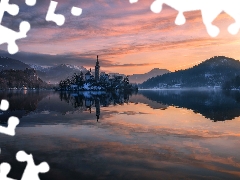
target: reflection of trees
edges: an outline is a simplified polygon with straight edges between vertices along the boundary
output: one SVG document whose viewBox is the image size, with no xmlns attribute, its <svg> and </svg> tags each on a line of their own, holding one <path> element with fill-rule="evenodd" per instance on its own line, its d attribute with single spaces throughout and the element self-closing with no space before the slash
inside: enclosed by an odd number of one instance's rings
<svg viewBox="0 0 240 180">
<path fill-rule="evenodd" d="M 31 112 L 36 110 L 38 104 L 43 98 L 47 96 L 48 93 L 47 92 L 45 93 L 37 91 L 4 91 L 0 93 L 0 99 L 4 99 L 8 100 L 10 104 L 9 109 L 8 111 L 4 112 L 2 112 L 2 114 L 0 117 L 0 121 L 2 122 L 6 122 L 10 116 L 16 116 L 20 118 L 26 115 Z"/>
<path fill-rule="evenodd" d="M 141 91 L 140 93 L 149 99 L 163 104 L 170 105 L 177 107 L 185 108 L 193 110 L 195 113 L 199 113 L 208 118 L 212 120 L 217 121 L 231 120 L 236 117 L 240 116 L 240 92 L 232 92 L 210 91 Z"/>
<path fill-rule="evenodd" d="M 121 93 L 115 92 L 109 93 L 105 92 L 87 91 L 85 92 L 72 93 L 68 92 L 60 92 L 59 95 L 61 101 L 64 101 L 70 104 L 75 108 L 85 108 L 91 112 L 92 108 L 95 107 L 97 120 L 100 118 L 100 108 L 101 106 L 106 107 L 110 105 L 117 105 L 117 104 L 121 105 L 125 103 L 128 103 L 131 93 L 127 92 L 119 92 Z"/>
</svg>

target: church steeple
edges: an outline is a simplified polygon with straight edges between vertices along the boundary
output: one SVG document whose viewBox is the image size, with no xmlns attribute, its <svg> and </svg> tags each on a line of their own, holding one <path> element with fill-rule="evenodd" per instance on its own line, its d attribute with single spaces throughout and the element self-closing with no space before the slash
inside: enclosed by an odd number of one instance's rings
<svg viewBox="0 0 240 180">
<path fill-rule="evenodd" d="M 97 59 L 95 69 L 95 80 L 98 81 L 99 81 L 100 67 L 99 62 L 99 58 L 98 60 L 99 56 L 97 54 Z"/>
</svg>

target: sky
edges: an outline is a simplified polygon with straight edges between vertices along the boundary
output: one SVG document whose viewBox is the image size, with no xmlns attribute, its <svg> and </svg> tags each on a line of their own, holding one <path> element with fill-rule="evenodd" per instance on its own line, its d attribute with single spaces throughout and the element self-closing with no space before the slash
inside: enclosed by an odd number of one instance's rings
<svg viewBox="0 0 240 180">
<path fill-rule="evenodd" d="M 14 55 L 7 54 L 7 44 L 0 45 L 0 55 L 14 58 L 29 64 L 34 64 L 44 66 L 50 66 L 62 64 L 69 64 L 83 66 L 87 68 L 94 67 L 97 55 L 99 55 L 101 71 L 122 73 L 130 75 L 135 74 L 145 73 L 154 68 L 167 69 L 171 71 L 188 68 L 214 56 L 225 56 L 237 59 L 240 59 L 239 47 L 240 45 L 240 33 L 234 36 L 228 33 L 227 29 L 230 24 L 234 22 L 232 18 L 223 12 L 213 23 L 219 27 L 221 31 L 218 37 L 214 38 L 209 36 L 203 23 L 200 11 L 196 11 L 188 12 L 184 14 L 187 20 L 186 24 L 177 27 L 174 22 L 178 12 L 165 4 L 161 13 L 157 14 L 153 13 L 150 9 L 153 0 L 139 0 L 138 3 L 130 4 L 128 0 L 56 0 L 58 4 L 56 12 L 64 15 L 66 19 L 65 24 L 59 27 L 53 22 L 47 22 L 45 19 L 50 2 L 50 0 L 38 0 L 36 5 L 32 7 L 28 7 L 23 0 L 10 0 L 10 2 L 19 5 L 20 11 L 18 15 L 14 17 L 6 13 L 4 15 L 2 25 L 19 32 L 19 25 L 21 21 L 28 21 L 31 25 L 31 29 L 28 34 L 28 37 L 17 41 L 20 51 Z M 81 16 L 75 17 L 71 15 L 71 9 L 73 6 L 80 7 L 83 11 Z"/>
</svg>

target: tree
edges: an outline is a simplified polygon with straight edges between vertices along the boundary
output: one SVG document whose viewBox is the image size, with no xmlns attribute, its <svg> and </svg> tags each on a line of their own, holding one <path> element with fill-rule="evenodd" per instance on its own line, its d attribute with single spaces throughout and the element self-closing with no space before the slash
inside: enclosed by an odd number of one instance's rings
<svg viewBox="0 0 240 180">
<path fill-rule="evenodd" d="M 76 76 L 76 84 L 79 86 L 77 87 L 81 87 L 84 83 L 84 75 L 82 71 Z"/>
</svg>

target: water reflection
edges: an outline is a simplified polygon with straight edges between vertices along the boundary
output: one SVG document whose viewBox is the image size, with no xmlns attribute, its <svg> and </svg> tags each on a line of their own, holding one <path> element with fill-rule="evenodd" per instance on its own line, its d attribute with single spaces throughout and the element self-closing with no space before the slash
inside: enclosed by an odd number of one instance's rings
<svg viewBox="0 0 240 180">
<path fill-rule="evenodd" d="M 44 99 L 50 92 L 46 91 L 41 92 L 37 91 L 28 91 L 26 94 L 26 91 L 1 91 L 0 94 L 0 99 L 6 99 L 9 101 L 10 105 L 9 110 L 5 112 L 1 112 L 0 110 L 0 123 L 6 123 L 9 117 L 11 116 L 15 116 L 19 118 L 23 118 L 22 117 L 27 115 L 31 112 L 36 110 L 37 108 L 38 103 Z"/>
<path fill-rule="evenodd" d="M 100 119 L 101 110 L 101 106 L 106 107 L 108 107 L 110 105 L 122 105 L 129 102 L 129 97 L 133 94 L 125 92 L 118 93 L 114 92 L 111 93 L 103 92 L 86 91 L 86 92 L 73 93 L 65 92 L 61 92 L 59 95 L 61 101 L 64 101 L 71 105 L 75 108 L 80 108 L 82 109 L 83 107 L 91 113 L 92 113 L 92 108 L 95 108 L 95 110 L 97 121 Z"/>
<path fill-rule="evenodd" d="M 169 106 L 173 106 L 181 108 L 191 109 L 196 113 L 200 113 L 205 117 L 214 121 L 220 121 L 231 120 L 235 118 L 240 116 L 240 91 L 230 91 L 232 92 L 227 91 L 221 92 L 223 91 L 209 91 L 183 90 L 179 91 L 169 90 L 167 91 L 140 91 L 140 95 L 141 94 L 146 97 L 150 100 L 162 104 Z"/>
<path fill-rule="evenodd" d="M 73 180 L 86 179 L 199 179 L 240 179 L 240 156 L 238 152 L 240 145 L 240 118 L 229 121 L 214 123 L 198 113 L 216 118 L 228 117 L 229 119 L 239 115 L 236 111 L 239 107 L 239 94 L 235 92 L 218 92 L 207 91 L 203 92 L 183 91 L 141 91 L 137 94 L 129 94 L 86 92 L 73 93 L 63 92 L 29 92 L 25 94 L 20 92 L 1 92 L 1 97 L 9 100 L 13 104 L 8 111 L 0 115 L 0 120 L 5 119 L 5 114 L 13 114 L 17 111 L 23 112 L 15 137 L 10 137 L 0 134 L 0 145 L 1 151 L 0 162 L 9 162 L 12 167 L 9 177 L 19 180 L 26 165 L 16 161 L 15 156 L 19 150 L 23 150 L 34 155 L 36 165 L 46 160 L 52 168 L 48 174 L 40 174 L 40 180 L 51 179 L 69 179 Z M 222 108 L 222 115 L 217 108 Z M 99 120 L 98 124 L 95 119 Z"/>
<path fill-rule="evenodd" d="M 0 123 L 5 123 L 9 116 L 16 116 L 20 118 L 27 115 L 32 112 L 44 114 L 52 112 L 58 112 L 64 114 L 77 111 L 79 113 L 88 111 L 90 113 L 95 113 L 98 122 L 101 117 L 101 107 L 105 107 L 119 105 L 123 105 L 129 103 L 134 103 L 136 104 L 141 103 L 146 104 L 153 109 L 165 110 L 172 106 L 191 110 L 196 113 L 199 113 L 205 117 L 216 122 L 217 121 L 233 120 L 235 118 L 240 116 L 240 92 L 236 91 L 229 92 L 225 91 L 201 91 L 183 90 L 179 91 L 170 90 L 166 91 L 139 91 L 138 94 L 124 93 L 89 92 L 70 93 L 68 92 L 51 92 L 47 91 L 39 92 L 30 92 L 25 93 L 21 91 L 12 92 L 14 91 L 2 92 L 0 94 L 0 99 L 7 99 L 10 103 L 10 109 L 6 112 L 0 112 Z M 59 103 L 59 101 L 63 102 L 65 103 Z"/>
<path fill-rule="evenodd" d="M 106 107 L 110 105 L 122 104 L 130 102 L 139 103 L 144 103 L 153 108 L 153 109 L 157 109 L 166 110 L 170 106 L 172 106 L 180 108 L 184 108 L 192 110 L 196 113 L 201 113 L 204 117 L 214 121 L 220 121 L 231 120 L 235 118 L 240 116 L 240 92 L 236 91 L 229 92 L 225 91 L 204 91 L 188 90 L 176 91 L 173 90 L 169 91 L 140 91 L 138 95 L 142 95 L 146 98 L 137 98 L 136 99 L 137 95 L 131 96 L 131 94 L 119 94 L 103 93 L 85 92 L 77 94 L 60 93 L 60 99 L 72 104 L 76 108 L 85 106 L 91 112 L 92 107 L 95 107 L 97 120 L 99 120 L 100 114 L 100 106 L 105 106 Z M 150 101 L 146 101 L 147 98 Z"/>
</svg>

